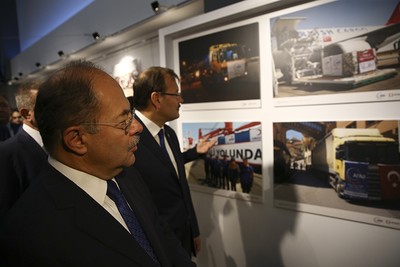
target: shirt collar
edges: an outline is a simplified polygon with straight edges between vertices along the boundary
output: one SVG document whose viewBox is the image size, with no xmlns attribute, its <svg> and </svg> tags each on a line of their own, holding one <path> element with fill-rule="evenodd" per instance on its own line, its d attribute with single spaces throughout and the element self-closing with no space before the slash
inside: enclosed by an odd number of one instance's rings
<svg viewBox="0 0 400 267">
<path fill-rule="evenodd" d="M 135 113 L 143 123 L 149 131 L 154 138 L 162 128 L 161 128 L 156 124 L 149 119 L 139 111 L 136 110 Z"/>
<path fill-rule="evenodd" d="M 101 205 L 103 205 L 106 194 L 107 188 L 107 184 L 105 180 L 99 178 L 84 172 L 69 167 L 53 158 L 49 155 L 48 161 L 51 165 L 65 176 L 77 185 L 89 195 L 97 202 Z"/>
<path fill-rule="evenodd" d="M 28 133 L 42 148 L 43 146 L 43 142 L 39 131 L 25 124 L 23 124 L 22 127 L 24 131 Z"/>
</svg>

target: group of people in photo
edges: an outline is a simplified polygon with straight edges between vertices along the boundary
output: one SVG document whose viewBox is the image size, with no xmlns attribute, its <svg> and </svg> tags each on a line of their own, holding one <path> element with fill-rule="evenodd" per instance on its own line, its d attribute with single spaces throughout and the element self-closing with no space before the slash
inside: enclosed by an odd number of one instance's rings
<svg viewBox="0 0 400 267">
<path fill-rule="evenodd" d="M 208 154 L 204 160 L 204 168 L 206 177 L 203 183 L 208 186 L 221 189 L 233 191 L 239 191 L 236 184 L 240 184 L 240 188 L 243 193 L 250 193 L 253 185 L 254 177 L 254 171 L 253 167 L 249 164 L 248 159 L 244 158 L 240 162 L 234 158 L 229 159 L 225 154 L 221 159 L 218 155 L 213 157 Z"/>
</svg>

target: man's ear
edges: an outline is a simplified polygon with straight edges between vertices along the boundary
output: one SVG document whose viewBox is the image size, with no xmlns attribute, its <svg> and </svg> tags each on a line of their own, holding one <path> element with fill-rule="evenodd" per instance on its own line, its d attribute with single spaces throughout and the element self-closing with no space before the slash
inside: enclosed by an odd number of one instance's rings
<svg viewBox="0 0 400 267">
<path fill-rule="evenodd" d="M 72 126 L 64 130 L 63 135 L 64 145 L 70 150 L 74 152 L 79 155 L 83 155 L 86 154 L 87 150 L 86 142 L 85 141 L 87 132 L 83 130 L 81 126 Z"/>
<path fill-rule="evenodd" d="M 23 119 L 29 119 L 31 114 L 30 113 L 28 109 L 23 108 L 20 110 L 20 114 L 25 118 Z"/>
<path fill-rule="evenodd" d="M 160 103 L 160 94 L 156 92 L 152 92 L 150 98 L 150 100 L 152 104 L 155 108 L 157 110 L 159 109 L 161 104 Z"/>
</svg>

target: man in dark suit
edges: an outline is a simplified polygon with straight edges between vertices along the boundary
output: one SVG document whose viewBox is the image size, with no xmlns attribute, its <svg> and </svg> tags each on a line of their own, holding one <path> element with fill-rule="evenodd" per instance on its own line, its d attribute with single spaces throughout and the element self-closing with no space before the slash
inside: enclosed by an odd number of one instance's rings
<svg viewBox="0 0 400 267">
<path fill-rule="evenodd" d="M 13 136 L 13 132 L 10 125 L 10 122 L 11 108 L 7 98 L 5 96 L 1 95 L 0 96 L 0 142 L 4 141 Z"/>
<path fill-rule="evenodd" d="M 197 159 L 206 154 L 216 141 L 201 140 L 197 146 L 182 153 L 177 136 L 173 129 L 164 123 L 178 119 L 180 106 L 183 101 L 177 84 L 178 76 L 171 69 L 159 67 L 152 67 L 141 73 L 135 80 L 133 88 L 134 89 L 133 104 L 136 110 L 137 118 L 144 128 L 138 148 L 137 157 L 134 167 L 139 170 L 149 188 L 155 203 L 162 217 L 168 222 L 189 255 L 196 255 L 200 250 L 200 232 L 187 181 L 184 164 L 190 161 Z M 160 129 L 164 132 L 163 136 L 159 135 Z"/>
<path fill-rule="evenodd" d="M 4 215 L 17 200 L 31 182 L 38 174 L 43 165 L 47 164 L 47 155 L 43 148 L 43 144 L 34 116 L 34 108 L 39 84 L 36 82 L 29 82 L 19 87 L 16 93 L 16 103 L 20 113 L 24 118 L 22 127 L 16 135 L 0 143 L 0 218 Z"/>
<path fill-rule="evenodd" d="M 168 225 L 161 220 L 141 177 L 134 168 L 123 169 L 134 164 L 141 126 L 133 117 L 130 105 L 118 83 L 109 75 L 88 61 L 72 61 L 68 65 L 54 73 L 40 87 L 35 108 L 35 115 L 45 148 L 49 155 L 48 163 L 8 213 L 0 226 L 0 266 L 163 266 L 194 266 Z"/>
</svg>

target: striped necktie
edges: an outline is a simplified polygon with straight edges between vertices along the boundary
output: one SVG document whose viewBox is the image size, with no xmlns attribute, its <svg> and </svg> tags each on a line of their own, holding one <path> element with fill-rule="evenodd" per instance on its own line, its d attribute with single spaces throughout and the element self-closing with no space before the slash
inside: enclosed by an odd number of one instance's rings
<svg viewBox="0 0 400 267">
<path fill-rule="evenodd" d="M 146 252 L 153 260 L 159 267 L 160 265 L 153 249 L 147 238 L 147 237 L 142 228 L 140 223 L 137 218 L 134 212 L 128 205 L 122 193 L 119 189 L 116 184 L 113 180 L 107 180 L 108 187 L 107 188 L 107 194 L 115 203 L 120 213 L 129 229 L 130 232 L 135 239 Z"/>
</svg>

